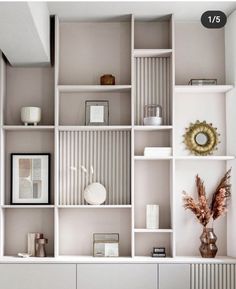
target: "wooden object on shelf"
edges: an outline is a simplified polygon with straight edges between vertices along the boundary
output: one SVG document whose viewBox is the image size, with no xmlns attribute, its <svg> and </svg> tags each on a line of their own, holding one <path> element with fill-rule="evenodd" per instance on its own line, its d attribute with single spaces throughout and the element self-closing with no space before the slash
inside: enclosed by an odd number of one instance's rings
<svg viewBox="0 0 236 289">
<path fill-rule="evenodd" d="M 40 237 L 36 239 L 36 245 L 37 243 L 36 250 L 36 257 L 45 257 L 47 256 L 46 251 L 46 244 L 48 243 L 48 239 L 47 238 L 43 238 L 43 235 L 40 236 Z"/>
<path fill-rule="evenodd" d="M 113 75 L 109 74 L 104 74 L 106 75 L 101 76 L 100 80 L 100 84 L 103 85 L 115 85 L 115 77 Z"/>
</svg>

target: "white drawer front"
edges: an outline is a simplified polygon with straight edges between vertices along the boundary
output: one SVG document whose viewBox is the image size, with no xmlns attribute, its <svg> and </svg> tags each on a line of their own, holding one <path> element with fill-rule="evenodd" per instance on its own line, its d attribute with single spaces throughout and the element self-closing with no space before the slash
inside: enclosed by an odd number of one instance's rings
<svg viewBox="0 0 236 289">
<path fill-rule="evenodd" d="M 159 267 L 159 289 L 190 289 L 190 265 L 188 264 L 160 264 Z"/>
<path fill-rule="evenodd" d="M 157 289 L 157 265 L 153 264 L 81 264 L 77 266 L 77 289 Z"/>
<path fill-rule="evenodd" d="M 76 289 L 76 265 L 66 264 L 0 264 L 0 289 Z"/>
</svg>

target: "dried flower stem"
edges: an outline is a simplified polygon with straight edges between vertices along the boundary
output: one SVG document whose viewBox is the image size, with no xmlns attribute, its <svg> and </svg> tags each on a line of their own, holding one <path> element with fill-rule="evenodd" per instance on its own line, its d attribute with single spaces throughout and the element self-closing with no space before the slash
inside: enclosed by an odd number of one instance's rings
<svg viewBox="0 0 236 289">
<path fill-rule="evenodd" d="M 196 184 L 198 195 L 198 200 L 196 201 L 184 191 L 183 194 L 184 208 L 192 211 L 200 223 L 205 227 L 206 227 L 212 216 L 213 220 L 215 220 L 226 212 L 227 206 L 227 201 L 231 195 L 231 184 L 229 183 L 231 171 L 231 169 L 226 172 L 226 173 L 221 180 L 216 190 L 213 195 L 211 205 L 208 204 L 208 200 L 206 194 L 204 183 L 198 175 L 196 177 Z"/>
</svg>

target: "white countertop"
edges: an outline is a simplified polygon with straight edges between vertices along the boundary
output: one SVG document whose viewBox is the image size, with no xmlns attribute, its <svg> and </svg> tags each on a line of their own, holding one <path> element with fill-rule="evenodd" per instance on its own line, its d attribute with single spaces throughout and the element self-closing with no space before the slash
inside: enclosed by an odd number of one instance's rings
<svg viewBox="0 0 236 289">
<path fill-rule="evenodd" d="M 191 256 L 186 257 L 164 258 L 140 257 L 135 257 L 133 258 L 129 257 L 107 258 L 87 256 L 64 256 L 56 257 L 38 258 L 36 257 L 22 258 L 15 256 L 5 256 L 0 258 L 0 263 L 59 263 L 63 264 L 68 263 L 68 264 L 87 263 L 92 263 L 90 264 L 97 263 L 105 264 L 120 263 L 154 263 L 158 264 L 165 263 L 207 263 L 232 263 L 236 264 L 236 258 L 234 258 L 223 256 L 219 256 L 215 258 L 202 258 L 197 256 L 189 257 Z"/>
</svg>

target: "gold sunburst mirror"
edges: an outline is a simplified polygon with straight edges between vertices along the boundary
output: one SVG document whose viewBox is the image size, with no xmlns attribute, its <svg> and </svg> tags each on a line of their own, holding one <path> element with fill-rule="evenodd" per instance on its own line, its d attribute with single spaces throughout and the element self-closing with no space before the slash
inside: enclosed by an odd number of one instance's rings
<svg viewBox="0 0 236 289">
<path fill-rule="evenodd" d="M 184 135 L 184 142 L 186 146 L 191 152 L 192 153 L 196 155 L 204 156 L 213 154 L 214 151 L 217 150 L 217 145 L 220 143 L 219 138 L 220 134 L 217 133 L 217 128 L 213 127 L 214 126 L 210 123 L 205 122 L 207 121 L 200 122 L 199 120 L 194 123 L 191 123 L 189 127 L 185 129 L 187 130 L 186 131 Z"/>
</svg>

